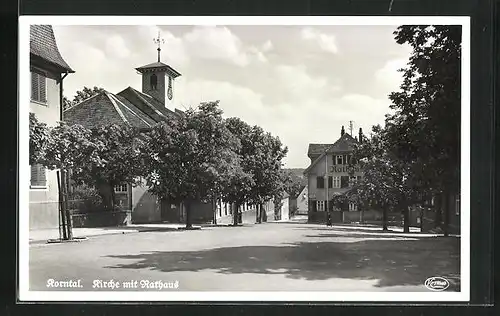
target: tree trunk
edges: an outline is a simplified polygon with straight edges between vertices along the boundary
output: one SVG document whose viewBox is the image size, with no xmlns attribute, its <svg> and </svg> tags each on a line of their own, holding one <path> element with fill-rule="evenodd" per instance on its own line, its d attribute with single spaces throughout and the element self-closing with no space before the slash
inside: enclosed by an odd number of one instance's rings
<svg viewBox="0 0 500 316">
<path fill-rule="evenodd" d="M 257 204 L 256 207 L 256 218 L 255 222 L 258 223 L 260 223 L 260 204 Z"/>
<path fill-rule="evenodd" d="M 383 217 L 383 231 L 388 231 L 388 220 L 387 207 L 382 207 Z"/>
<path fill-rule="evenodd" d="M 60 234 L 65 241 L 67 239 L 66 218 L 66 214 L 64 206 L 63 189 L 61 185 L 62 180 L 61 175 L 61 171 L 57 171 L 57 176 L 59 195 L 59 204 L 60 220 L 59 224 Z"/>
<path fill-rule="evenodd" d="M 104 210 L 109 211 L 113 211 L 114 209 L 114 188 L 111 184 L 104 182 L 100 182 L 102 183 L 97 183 L 97 187 L 100 197 L 101 195 Z"/>
<path fill-rule="evenodd" d="M 409 211 L 409 207 L 408 207 L 406 202 L 403 202 L 402 208 L 403 207 L 404 229 L 404 233 L 409 233 L 410 231 L 409 226 L 410 216 Z"/>
<path fill-rule="evenodd" d="M 443 232 L 445 237 L 448 237 L 449 235 L 449 217 L 450 201 L 449 197 L 450 195 L 448 190 L 446 190 L 445 189 L 443 199 L 444 197 L 443 204 Z"/>
<path fill-rule="evenodd" d="M 68 175 L 67 171 L 64 171 L 62 175 L 62 179 L 63 181 L 61 185 L 63 189 L 63 202 L 66 213 L 67 227 L 67 236 L 68 240 L 72 240 L 73 236 L 72 229 L 72 217 L 71 213 L 72 213 L 68 203 L 68 179 L 67 175 Z"/>
<path fill-rule="evenodd" d="M 188 199 L 186 199 L 184 204 L 186 215 L 186 227 L 187 229 L 192 228 L 191 209 L 191 201 Z"/>
<path fill-rule="evenodd" d="M 266 212 L 266 208 L 265 210 L 264 204 L 261 203 L 260 206 L 259 223 L 261 223 L 265 221 L 267 221 Z"/>
<path fill-rule="evenodd" d="M 441 227 L 442 217 L 442 193 L 435 195 L 434 200 L 434 205 L 435 217 L 434 224 L 435 228 Z"/>
<path fill-rule="evenodd" d="M 218 204 L 216 199 L 215 198 L 212 200 L 213 214 L 213 224 L 216 225 L 217 225 L 217 208 Z"/>
<path fill-rule="evenodd" d="M 233 226 L 237 226 L 238 225 L 239 207 L 239 203 L 233 203 Z"/>
</svg>

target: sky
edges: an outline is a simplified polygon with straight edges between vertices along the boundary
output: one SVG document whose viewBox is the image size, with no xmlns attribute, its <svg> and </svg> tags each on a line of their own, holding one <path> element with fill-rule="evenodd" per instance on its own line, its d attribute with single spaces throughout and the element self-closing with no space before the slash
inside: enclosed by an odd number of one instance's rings
<svg viewBox="0 0 500 316">
<path fill-rule="evenodd" d="M 54 25 L 54 30 L 58 46 L 63 57 L 75 72 L 65 79 L 64 94 L 71 99 L 77 90 L 95 85 L 116 94 L 128 86 L 141 90 L 141 77 L 134 68 L 157 61 L 157 47 L 153 40 L 160 30 L 165 43 L 162 47 L 161 60 L 183 74 L 174 81 L 175 108 L 185 109 L 203 102 L 219 100 L 225 117 L 238 117 L 252 125 L 258 125 L 279 138 L 289 149 L 283 165 L 289 168 L 306 168 L 310 161 L 307 155 L 308 143 L 333 143 L 339 138 L 342 124 L 348 133 L 349 121 L 353 121 L 353 134 L 357 135 L 359 128 L 368 134 L 374 124 L 383 124 L 385 114 L 390 112 L 388 94 L 398 90 L 402 79 L 398 69 L 404 67 L 408 60 L 411 48 L 395 43 L 393 32 L 397 26 L 261 26 L 200 26 L 196 25 L 172 26 L 68 26 Z"/>
</svg>

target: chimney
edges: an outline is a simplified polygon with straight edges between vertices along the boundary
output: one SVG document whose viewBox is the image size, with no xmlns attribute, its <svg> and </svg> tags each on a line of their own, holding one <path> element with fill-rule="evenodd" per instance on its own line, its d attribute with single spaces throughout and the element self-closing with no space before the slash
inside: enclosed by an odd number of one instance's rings
<svg viewBox="0 0 500 316">
<path fill-rule="evenodd" d="M 342 126 L 341 131 L 341 138 L 345 133 L 345 131 L 344 126 Z"/>
<path fill-rule="evenodd" d="M 362 128 L 359 128 L 359 137 L 358 137 L 360 144 L 362 141 L 363 137 Z"/>
</svg>

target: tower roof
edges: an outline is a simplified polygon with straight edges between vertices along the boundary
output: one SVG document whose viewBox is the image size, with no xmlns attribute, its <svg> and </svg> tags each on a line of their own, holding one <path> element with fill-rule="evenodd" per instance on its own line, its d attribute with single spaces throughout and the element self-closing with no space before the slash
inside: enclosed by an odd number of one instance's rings
<svg viewBox="0 0 500 316">
<path fill-rule="evenodd" d="M 159 71 L 163 71 L 173 78 L 175 78 L 181 76 L 181 74 L 174 69 L 168 65 L 161 62 L 155 62 L 150 64 L 149 64 L 136 68 L 135 69 L 141 73 L 150 72 L 155 71 L 155 72 Z"/>
</svg>

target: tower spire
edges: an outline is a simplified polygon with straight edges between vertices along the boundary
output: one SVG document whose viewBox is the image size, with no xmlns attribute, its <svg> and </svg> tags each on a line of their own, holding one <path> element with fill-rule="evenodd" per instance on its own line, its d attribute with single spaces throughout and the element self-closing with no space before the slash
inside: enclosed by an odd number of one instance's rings
<svg viewBox="0 0 500 316">
<path fill-rule="evenodd" d="M 161 44 L 164 44 L 165 42 L 165 40 L 164 39 L 160 37 L 160 31 L 158 31 L 158 37 L 153 39 L 153 42 L 158 45 L 157 51 L 158 53 L 158 62 L 160 62 L 160 56 L 161 48 Z"/>
<path fill-rule="evenodd" d="M 353 133 L 353 121 L 351 120 L 349 122 L 349 126 L 350 134 L 352 137 Z"/>
</svg>

